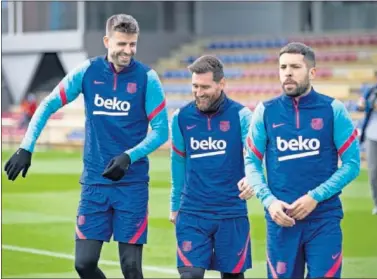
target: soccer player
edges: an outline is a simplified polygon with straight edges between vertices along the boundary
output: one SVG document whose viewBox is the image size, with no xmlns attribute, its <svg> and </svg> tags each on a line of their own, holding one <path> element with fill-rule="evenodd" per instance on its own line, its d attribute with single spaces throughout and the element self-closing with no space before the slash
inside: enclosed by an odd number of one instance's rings
<svg viewBox="0 0 377 279">
<path fill-rule="evenodd" d="M 311 48 L 301 43 L 290 43 L 281 49 L 279 58 L 280 70 L 280 80 L 284 94 L 276 98 L 259 104 L 253 114 L 247 139 L 248 151 L 245 159 L 247 179 L 255 191 L 257 197 L 266 208 L 267 234 L 267 262 L 269 278 L 304 278 L 305 263 L 307 264 L 308 278 L 340 277 L 342 262 L 342 233 L 340 224 L 343 217 L 342 207 L 339 195 L 343 188 L 358 176 L 360 168 L 360 154 L 356 131 L 343 103 L 335 99 L 315 91 L 311 83 L 315 76 L 315 54 Z M 268 183 L 263 175 L 262 161 L 265 156 Z M 338 168 L 338 157 L 343 164 Z"/>
<path fill-rule="evenodd" d="M 172 176 L 171 205 L 170 221 L 176 224 L 177 252 L 177 265 L 181 278 L 203 278 L 205 270 L 213 269 L 222 272 L 222 278 L 244 278 L 243 274 L 246 269 L 251 268 L 250 231 L 246 200 L 251 198 L 253 194 L 251 187 L 243 180 L 245 174 L 243 153 L 251 115 L 251 111 L 246 107 L 228 98 L 224 92 L 225 81 L 222 63 L 214 56 L 202 56 L 188 67 L 192 74 L 192 89 L 195 100 L 175 112 L 171 122 L 172 136 L 171 165 Z"/>
<path fill-rule="evenodd" d="M 85 137 L 83 162 L 84 167 L 80 181 L 82 185 L 81 199 L 78 211 L 76 233 L 75 266 L 80 278 L 96 279 L 106 277 L 98 267 L 98 262 L 103 242 L 109 242 L 112 235 L 119 244 L 119 253 L 122 271 L 125 278 L 139 279 L 143 277 L 141 268 L 143 244 L 147 243 L 147 236 L 149 165 L 147 156 L 167 141 L 169 132 L 164 93 L 156 71 L 132 58 L 136 53 L 139 30 L 138 22 L 131 15 L 120 14 L 111 16 L 107 21 L 104 44 L 108 51 L 106 56 L 89 59 L 68 74 L 41 104 L 33 117 L 19 149 L 4 166 L 10 180 L 15 180 L 21 171 L 24 178 L 31 163 L 32 154 L 37 140 L 48 118 L 59 109 L 77 98 L 82 92 L 85 103 Z M 148 133 L 149 123 L 153 129 Z"/>
<path fill-rule="evenodd" d="M 372 215 L 377 215 L 377 84 L 373 85 L 375 86 L 365 88 L 363 96 L 359 99 L 358 107 L 359 111 L 364 111 L 365 113 L 364 121 L 363 121 L 361 129 L 360 142 L 362 145 L 366 140 L 366 153 L 370 185 L 371 185 L 371 190 L 374 206 L 372 210 Z M 376 79 L 377 77 L 377 71 L 376 73 Z"/>
</svg>

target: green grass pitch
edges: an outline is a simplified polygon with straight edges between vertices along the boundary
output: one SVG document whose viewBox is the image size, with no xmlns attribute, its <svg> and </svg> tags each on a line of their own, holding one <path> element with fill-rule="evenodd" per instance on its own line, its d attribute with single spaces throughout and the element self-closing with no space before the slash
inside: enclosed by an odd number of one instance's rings
<svg viewBox="0 0 377 279">
<path fill-rule="evenodd" d="M 3 171 L 2 176 L 2 278 L 78 278 L 74 270 L 73 262 L 75 217 L 80 193 L 79 176 L 82 168 L 80 152 L 71 153 L 54 151 L 38 152 L 33 156 L 33 161 L 27 179 L 19 177 L 16 182 L 8 182 Z M 345 217 L 342 223 L 344 235 L 344 255 L 343 278 L 377 278 L 377 216 L 371 215 L 372 204 L 366 170 L 363 170 L 357 180 L 347 187 L 341 196 L 344 205 Z M 169 209 L 170 176 L 169 169 L 169 155 L 165 152 L 158 152 L 151 156 L 150 211 L 148 244 L 144 248 L 144 274 L 146 278 L 179 278 L 175 266 L 175 249 L 174 226 L 168 221 Z M 248 202 L 252 232 L 252 248 L 254 268 L 246 273 L 248 278 L 266 278 L 265 249 L 265 224 L 262 207 L 254 197 Z M 122 278 L 118 260 L 117 244 L 112 242 L 104 245 L 100 266 L 109 278 Z M 11 153 L 2 151 L 3 165 Z M 207 277 L 220 278 L 216 272 L 208 272 Z"/>
</svg>

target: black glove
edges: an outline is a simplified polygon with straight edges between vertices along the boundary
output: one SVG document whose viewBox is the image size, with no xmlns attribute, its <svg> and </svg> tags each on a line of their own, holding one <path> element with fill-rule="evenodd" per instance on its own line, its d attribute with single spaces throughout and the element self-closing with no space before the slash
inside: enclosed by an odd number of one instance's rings
<svg viewBox="0 0 377 279">
<path fill-rule="evenodd" d="M 12 155 L 12 156 L 7 162 L 4 169 L 7 174 L 9 180 L 10 180 L 14 181 L 17 177 L 22 170 L 22 177 L 26 177 L 27 172 L 31 164 L 31 161 L 32 153 L 24 149 L 20 148 Z"/>
<path fill-rule="evenodd" d="M 109 179 L 113 181 L 118 181 L 123 178 L 126 172 L 129 167 L 131 161 L 129 155 L 125 153 L 122 154 L 113 158 L 107 166 L 106 168 L 102 174 L 102 176 Z"/>
</svg>

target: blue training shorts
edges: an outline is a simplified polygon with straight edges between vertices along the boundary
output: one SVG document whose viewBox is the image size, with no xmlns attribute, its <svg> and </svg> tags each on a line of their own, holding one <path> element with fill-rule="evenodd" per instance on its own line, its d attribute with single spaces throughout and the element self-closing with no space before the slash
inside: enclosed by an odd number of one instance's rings
<svg viewBox="0 0 377 279">
<path fill-rule="evenodd" d="M 177 217 L 176 222 L 176 235 L 178 244 L 177 251 L 177 266 L 180 267 L 186 266 L 199 267 L 209 270 L 215 270 L 228 273 L 241 273 L 252 267 L 250 233 L 250 226 L 248 217 L 241 217 L 225 219 L 207 219 L 191 214 L 180 212 Z"/>
<path fill-rule="evenodd" d="M 148 222 L 148 184 L 135 185 L 119 187 L 99 186 L 93 186 L 83 185 L 82 188 L 80 204 L 79 203 L 76 227 L 76 239 L 86 239 L 99 240 L 109 242 L 113 234 L 114 241 L 133 244 L 146 244 L 147 240 Z"/>
<path fill-rule="evenodd" d="M 296 222 L 296 225 L 292 227 L 281 227 L 271 220 L 267 219 L 267 260 L 268 278 L 304 278 L 305 268 L 307 264 L 308 278 L 323 278 L 327 277 L 340 278 L 342 265 L 342 233 L 340 223 L 341 219 L 333 217 L 331 218 L 302 221 Z"/>
</svg>

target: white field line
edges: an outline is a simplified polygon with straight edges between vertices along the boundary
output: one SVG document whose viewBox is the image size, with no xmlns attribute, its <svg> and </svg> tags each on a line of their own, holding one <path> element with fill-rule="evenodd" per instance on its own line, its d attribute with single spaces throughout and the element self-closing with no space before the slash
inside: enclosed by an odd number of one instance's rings
<svg viewBox="0 0 377 279">
<path fill-rule="evenodd" d="M 7 250 L 26 253 L 37 255 L 41 255 L 51 257 L 57 258 L 61 259 L 74 260 L 74 256 L 69 254 L 53 252 L 45 250 L 35 249 L 9 245 L 2 245 L 2 249 Z M 176 269 L 166 268 L 151 266 L 143 266 L 143 269 L 149 271 L 157 272 L 167 274 L 171 274 L 178 275 L 178 271 Z M 111 266 L 115 266 L 119 267 L 120 265 L 121 264 L 117 261 L 105 260 L 100 260 L 99 264 L 107 265 Z"/>
<path fill-rule="evenodd" d="M 6 245 L 2 245 L 2 249 L 7 250 L 26 253 L 37 255 L 40 255 L 57 258 L 61 259 L 74 260 L 74 256 L 70 254 L 61 253 L 44 250 L 16 246 L 10 245 Z M 152 266 L 143 266 L 143 270 L 148 271 L 164 274 L 178 275 L 178 271 L 173 268 L 168 268 Z M 344 258 L 344 263 L 358 262 L 357 263 L 368 261 L 367 262 L 373 263 L 377 262 L 377 257 L 359 258 L 354 258 Z M 104 260 L 100 260 L 99 264 L 111 266 L 115 266 L 119 267 L 119 261 Z M 253 261 L 253 265 L 254 267 L 258 265 L 262 266 L 266 265 L 264 261 Z M 205 278 L 218 278 L 218 276 L 212 275 L 213 274 L 212 270 L 210 275 L 206 272 Z"/>
<path fill-rule="evenodd" d="M 69 254 L 54 252 L 43 250 L 31 248 L 22 247 L 10 245 L 4 245 L 6 244 L 2 245 L 2 249 L 7 250 L 26 253 L 37 255 L 41 255 L 51 257 L 57 258 L 61 259 L 74 260 L 74 256 Z M 169 274 L 176 275 L 178 276 L 178 272 L 177 269 L 152 266 L 143 266 L 143 270 L 165 274 Z M 111 266 L 115 266 L 119 267 L 120 263 L 118 261 L 104 260 L 100 260 L 99 264 Z M 205 278 L 218 278 L 210 275 L 206 275 Z"/>
</svg>

